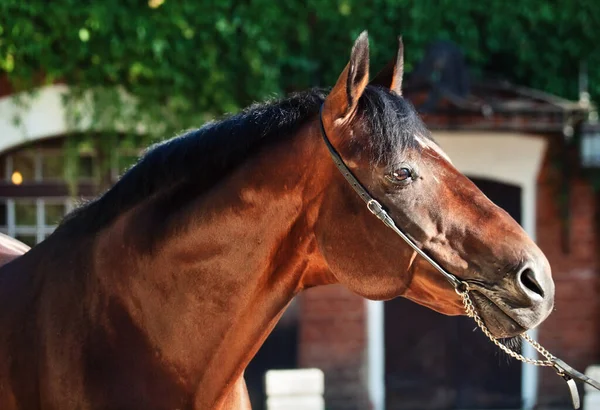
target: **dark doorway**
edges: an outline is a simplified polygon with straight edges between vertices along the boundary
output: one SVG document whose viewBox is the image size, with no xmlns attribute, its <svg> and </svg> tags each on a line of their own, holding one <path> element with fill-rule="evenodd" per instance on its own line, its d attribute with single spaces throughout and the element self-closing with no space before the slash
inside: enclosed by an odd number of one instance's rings
<svg viewBox="0 0 600 410">
<path fill-rule="evenodd" d="M 471 318 L 445 316 L 402 298 L 399 298 L 385 303 L 385 360 L 386 410 L 489 409 L 521 409 L 521 365 L 498 350 L 477 328 Z M 482 179 L 471 179 L 488 197 L 521 223 L 521 191 L 519 187 Z"/>
<path fill-rule="evenodd" d="M 292 369 L 297 368 L 298 334 L 298 313 L 296 300 L 294 299 L 268 338 L 247 367 L 245 373 L 245 378 L 252 407 L 253 410 L 264 410 L 266 407 L 266 398 L 264 378 L 267 371 L 274 369 Z"/>
</svg>

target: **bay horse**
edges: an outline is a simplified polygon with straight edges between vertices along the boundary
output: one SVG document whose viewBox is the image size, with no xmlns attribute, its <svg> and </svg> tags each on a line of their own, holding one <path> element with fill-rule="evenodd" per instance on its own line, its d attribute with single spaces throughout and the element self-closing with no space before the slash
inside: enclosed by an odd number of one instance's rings
<svg viewBox="0 0 600 410">
<path fill-rule="evenodd" d="M 401 296 L 447 315 L 465 314 L 460 298 L 444 277 L 369 211 L 336 168 L 321 134 L 321 122 L 329 140 L 355 175 L 420 249 L 471 287 L 474 303 L 490 331 L 497 337 L 512 337 L 543 322 L 553 308 L 554 288 L 549 265 L 543 253 L 511 217 L 494 204 L 459 171 L 432 138 L 413 107 L 402 96 L 403 56 L 402 45 L 391 62 L 370 82 L 368 38 L 366 32 L 356 39 L 349 62 L 330 91 L 312 90 L 250 108 L 152 147 L 108 192 L 67 215 L 50 238 L 0 268 L 0 409 L 162 409 L 237 410 L 250 408 L 243 376 L 244 370 L 294 296 L 310 287 L 339 283 L 366 299 L 385 300 Z"/>
</svg>

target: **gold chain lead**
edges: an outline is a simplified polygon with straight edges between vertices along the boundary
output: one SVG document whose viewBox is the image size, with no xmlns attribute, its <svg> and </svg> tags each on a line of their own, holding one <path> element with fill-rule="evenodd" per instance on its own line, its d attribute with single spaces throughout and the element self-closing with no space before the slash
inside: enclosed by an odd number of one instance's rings
<svg viewBox="0 0 600 410">
<path fill-rule="evenodd" d="M 463 289 L 459 290 L 457 288 L 457 293 L 461 296 L 466 312 L 469 317 L 473 318 L 484 334 L 498 347 L 507 354 L 512 357 L 523 362 L 534 365 L 539 366 L 553 367 L 555 365 L 552 361 L 555 357 L 547 350 L 525 333 L 521 335 L 522 338 L 533 346 L 536 351 L 546 358 L 546 360 L 541 360 L 528 358 L 514 351 L 496 339 L 487 328 L 477 312 L 468 294 L 470 289 L 468 284 L 464 283 Z"/>
</svg>

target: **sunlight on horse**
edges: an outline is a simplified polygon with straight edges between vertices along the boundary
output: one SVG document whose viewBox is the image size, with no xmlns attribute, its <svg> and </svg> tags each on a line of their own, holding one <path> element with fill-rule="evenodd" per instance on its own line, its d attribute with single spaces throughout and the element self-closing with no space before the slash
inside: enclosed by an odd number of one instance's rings
<svg viewBox="0 0 600 410">
<path fill-rule="evenodd" d="M 448 315 L 464 314 L 461 300 L 447 280 L 391 230 L 372 215 L 335 166 L 320 131 L 319 110 L 323 106 L 323 125 L 328 138 L 361 183 L 382 203 L 398 226 L 430 257 L 473 289 L 473 299 L 483 320 L 496 337 L 511 337 L 540 324 L 552 310 L 554 291 L 549 265 L 543 253 L 508 214 L 488 200 L 467 177 L 458 172 L 433 140 L 411 105 L 401 97 L 403 59 L 401 47 L 393 61 L 370 83 L 368 38 L 365 32 L 356 41 L 349 62 L 331 91 L 312 90 L 278 101 L 253 106 L 240 113 L 155 146 L 104 195 L 71 213 L 48 239 L 0 269 L 0 409 L 170 409 L 229 410 L 250 408 L 242 373 L 294 296 L 312 286 L 340 283 L 366 298 L 382 300 L 402 296 Z"/>
</svg>

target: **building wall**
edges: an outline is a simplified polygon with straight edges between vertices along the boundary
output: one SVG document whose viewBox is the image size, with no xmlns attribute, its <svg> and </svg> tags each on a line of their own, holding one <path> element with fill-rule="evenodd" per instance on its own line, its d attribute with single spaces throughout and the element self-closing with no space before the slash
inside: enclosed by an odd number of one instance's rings
<svg viewBox="0 0 600 410">
<path fill-rule="evenodd" d="M 558 147 L 553 145 L 543 164 L 538 180 L 537 225 L 537 242 L 550 261 L 556 286 L 556 299 L 554 312 L 540 328 L 539 339 L 547 349 L 582 372 L 589 364 L 600 363 L 600 284 L 598 268 L 598 245 L 596 213 L 596 197 L 590 184 L 583 177 L 576 177 L 571 184 L 571 192 L 569 204 L 571 215 L 570 251 L 566 254 L 561 245 L 562 235 L 559 200 L 561 173 L 553 164 Z M 540 372 L 539 402 L 542 408 L 569 408 L 569 399 L 567 388 L 563 380 L 550 369 L 545 369 Z"/>
<path fill-rule="evenodd" d="M 300 368 L 318 367 L 325 373 L 325 397 L 327 409 L 344 410 L 369 410 L 369 403 L 367 387 L 367 312 L 365 299 L 353 294 L 342 286 L 332 285 L 307 290 L 300 295 L 299 346 L 298 359 Z"/>
</svg>

